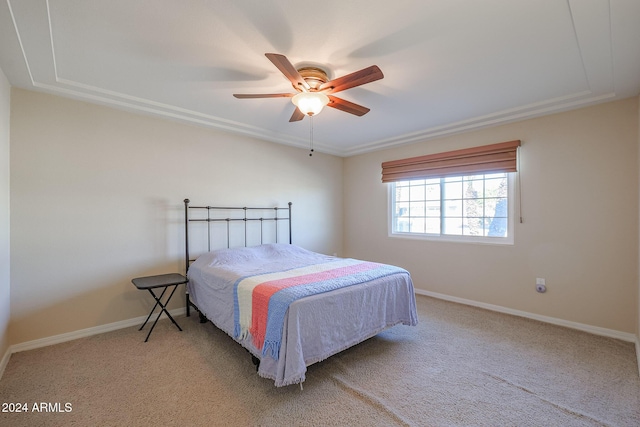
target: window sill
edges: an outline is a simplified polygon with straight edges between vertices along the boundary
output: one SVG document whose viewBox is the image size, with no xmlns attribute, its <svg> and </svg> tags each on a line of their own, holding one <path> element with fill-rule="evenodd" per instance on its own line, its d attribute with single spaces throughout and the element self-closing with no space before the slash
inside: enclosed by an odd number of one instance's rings
<svg viewBox="0 0 640 427">
<path fill-rule="evenodd" d="M 443 235 L 434 235 L 411 233 L 389 233 L 388 237 L 413 240 L 421 240 L 439 242 L 447 242 L 471 244 L 496 245 L 500 246 L 509 245 L 514 245 L 514 241 L 513 237 L 475 237 L 465 236 Z"/>
</svg>

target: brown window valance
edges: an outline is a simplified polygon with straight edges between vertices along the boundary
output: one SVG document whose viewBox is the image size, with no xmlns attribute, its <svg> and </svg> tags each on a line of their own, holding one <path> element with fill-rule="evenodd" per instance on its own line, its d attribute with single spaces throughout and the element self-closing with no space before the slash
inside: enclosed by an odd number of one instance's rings
<svg viewBox="0 0 640 427">
<path fill-rule="evenodd" d="M 488 173 L 517 172 L 517 149 L 521 144 L 520 139 L 501 143 L 416 157 L 385 162 L 382 163 L 382 182 L 390 182 L 413 179 L 419 179 L 448 176 Z"/>
</svg>

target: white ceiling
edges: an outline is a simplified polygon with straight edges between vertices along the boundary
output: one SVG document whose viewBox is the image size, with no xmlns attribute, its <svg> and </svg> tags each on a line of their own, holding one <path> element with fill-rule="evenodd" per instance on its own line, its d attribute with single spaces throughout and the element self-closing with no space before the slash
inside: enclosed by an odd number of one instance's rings
<svg viewBox="0 0 640 427">
<path fill-rule="evenodd" d="M 346 156 L 483 127 L 640 94 L 640 0 L 326 0 L 318 3 L 283 0 L 0 0 L 0 66 L 13 86 L 37 90 L 235 132 L 274 142 L 309 148 L 310 119 L 289 123 L 294 107 L 289 98 L 236 99 L 231 94 L 293 92 L 290 83 L 264 55 L 268 52 L 284 54 L 294 65 L 314 63 L 328 69 L 332 79 L 372 65 L 378 65 L 385 75 L 384 79 L 339 93 L 340 97 L 372 109 L 362 118 L 328 107 L 314 119 L 313 128 L 315 150 Z"/>
</svg>

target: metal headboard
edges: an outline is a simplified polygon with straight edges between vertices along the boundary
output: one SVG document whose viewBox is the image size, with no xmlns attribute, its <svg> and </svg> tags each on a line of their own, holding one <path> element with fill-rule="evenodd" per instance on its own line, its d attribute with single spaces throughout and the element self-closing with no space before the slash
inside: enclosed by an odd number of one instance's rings
<svg viewBox="0 0 640 427">
<path fill-rule="evenodd" d="M 190 200 L 184 198 L 185 214 L 185 235 L 186 267 L 185 271 L 188 271 L 190 264 L 195 259 L 191 259 L 189 253 L 189 222 L 206 222 L 207 238 L 207 251 L 211 251 L 211 224 L 218 222 L 226 222 L 226 232 L 227 248 L 230 248 L 230 223 L 238 221 L 244 221 L 244 246 L 247 247 L 247 222 L 259 221 L 260 225 L 260 244 L 263 244 L 264 227 L 264 223 L 272 221 L 275 225 L 275 243 L 278 243 L 279 234 L 278 229 L 278 222 L 283 221 L 288 221 L 288 244 L 292 243 L 291 211 L 292 203 L 288 202 L 288 207 L 231 207 L 209 206 L 189 206 Z M 221 211 L 242 211 L 241 216 L 233 218 L 229 217 L 224 218 L 216 217 L 212 213 Z M 192 218 L 189 214 L 190 210 L 198 210 L 202 212 L 206 212 L 206 217 L 198 218 Z M 279 211 L 287 211 L 287 216 L 279 216 Z M 269 217 L 260 216 L 270 212 L 274 215 Z"/>
</svg>

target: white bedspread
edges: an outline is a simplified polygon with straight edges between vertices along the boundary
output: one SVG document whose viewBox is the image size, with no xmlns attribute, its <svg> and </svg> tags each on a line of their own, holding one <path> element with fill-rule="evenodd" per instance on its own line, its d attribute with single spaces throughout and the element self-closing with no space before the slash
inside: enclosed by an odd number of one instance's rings
<svg viewBox="0 0 640 427">
<path fill-rule="evenodd" d="M 261 360 L 259 371 L 260 375 L 274 380 L 277 387 L 305 381 L 306 366 L 324 359 L 364 340 L 391 326 L 399 324 L 417 325 L 417 318 L 413 286 L 409 274 L 397 274 L 320 294 L 305 297 L 291 303 L 284 320 L 282 339 L 278 359 L 262 354 L 261 350 L 255 348 L 250 337 L 242 338 L 234 336 L 234 286 L 239 279 L 253 275 L 292 269 L 336 260 L 336 258 L 308 251 L 295 245 L 269 244 L 254 247 L 217 250 L 200 256 L 190 267 L 188 288 L 191 299 L 208 319 Z"/>
</svg>

